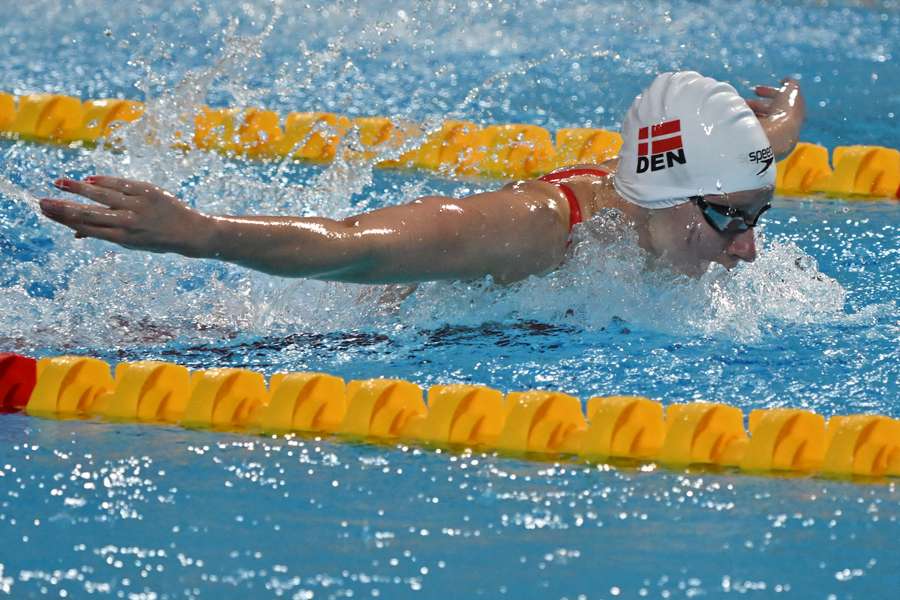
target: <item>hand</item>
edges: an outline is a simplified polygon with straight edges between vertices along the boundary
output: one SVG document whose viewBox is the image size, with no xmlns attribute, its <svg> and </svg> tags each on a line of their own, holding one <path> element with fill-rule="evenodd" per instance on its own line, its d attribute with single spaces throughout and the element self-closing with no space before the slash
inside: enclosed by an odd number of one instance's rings
<svg viewBox="0 0 900 600">
<path fill-rule="evenodd" d="M 116 243 L 127 248 L 161 252 L 175 252 L 189 256 L 201 256 L 210 227 L 210 218 L 186 206 L 172 194 L 152 184 L 111 177 L 92 176 L 80 181 L 62 178 L 53 183 L 58 189 L 80 195 L 98 202 L 100 206 L 47 198 L 41 199 L 40 206 L 44 215 L 74 230 L 76 238 L 92 237 Z"/>
<path fill-rule="evenodd" d="M 790 154 L 799 139 L 800 130 L 804 120 L 806 111 L 805 102 L 798 81 L 786 77 L 782 82 L 782 86 L 778 88 L 760 85 L 755 87 L 755 92 L 761 98 L 747 100 L 748 105 L 758 118 L 768 137 L 776 158 L 780 160 Z"/>
</svg>

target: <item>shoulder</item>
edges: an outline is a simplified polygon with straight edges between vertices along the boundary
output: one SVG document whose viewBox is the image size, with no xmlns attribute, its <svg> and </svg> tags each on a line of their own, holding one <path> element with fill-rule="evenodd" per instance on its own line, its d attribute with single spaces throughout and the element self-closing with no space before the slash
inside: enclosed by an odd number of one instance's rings
<svg viewBox="0 0 900 600">
<path fill-rule="evenodd" d="M 500 192 L 505 194 L 513 201 L 514 210 L 526 212 L 537 218 L 547 218 L 552 215 L 564 223 L 568 223 L 568 202 L 566 196 L 557 184 L 539 179 L 510 182 L 502 187 Z"/>
</svg>

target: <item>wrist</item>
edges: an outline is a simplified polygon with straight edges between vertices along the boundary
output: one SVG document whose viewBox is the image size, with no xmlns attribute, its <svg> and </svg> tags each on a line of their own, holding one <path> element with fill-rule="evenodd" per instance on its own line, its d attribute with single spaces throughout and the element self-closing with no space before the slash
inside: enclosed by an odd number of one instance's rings
<svg viewBox="0 0 900 600">
<path fill-rule="evenodd" d="M 184 244 L 179 253 L 185 256 L 193 258 L 218 258 L 218 243 L 221 226 L 219 218 L 194 211 L 187 223 L 187 231 Z"/>
<path fill-rule="evenodd" d="M 799 127 L 782 113 L 771 117 L 762 122 L 763 127 L 775 155 L 776 160 L 782 160 L 792 151 L 798 140 L 799 136 Z"/>
</svg>

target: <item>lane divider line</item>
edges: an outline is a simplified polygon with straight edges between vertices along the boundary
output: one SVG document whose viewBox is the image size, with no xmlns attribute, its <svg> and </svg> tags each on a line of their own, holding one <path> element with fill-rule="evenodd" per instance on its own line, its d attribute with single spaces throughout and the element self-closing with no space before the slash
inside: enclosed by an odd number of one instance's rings
<svg viewBox="0 0 900 600">
<path fill-rule="evenodd" d="M 378 116 L 353 118 L 326 112 L 291 112 L 283 118 L 275 112 L 257 108 L 214 108 L 199 106 L 192 121 L 169 143 L 184 150 L 194 148 L 257 160 L 292 159 L 322 163 L 334 160 L 340 151 L 345 160 L 375 160 L 384 155 L 397 156 L 376 163 L 378 167 L 425 169 L 451 176 L 479 176 L 497 178 L 533 178 L 564 166 L 600 163 L 616 156 L 623 142 L 618 132 L 587 128 L 560 129 L 554 136 L 544 128 L 528 124 L 502 124 L 483 126 L 467 121 L 446 121 L 435 131 L 427 132 L 421 124 Z M 776 191 L 781 194 L 800 196 L 819 194 L 855 199 L 900 198 L 900 150 L 866 145 L 835 147 L 830 156 L 826 147 L 802 142 L 777 167 Z M 102 140 L 114 147 L 122 145 L 116 131 L 124 124 L 137 121 L 144 115 L 144 105 L 137 101 L 118 99 L 86 100 L 55 94 L 12 95 L 0 93 L 0 134 L 10 138 L 67 144 L 95 144 Z M 340 144 L 353 131 L 359 144 Z"/>
<path fill-rule="evenodd" d="M 784 408 L 754 410 L 748 415 L 749 431 L 745 428 L 745 416 L 739 408 L 719 403 L 695 402 L 663 406 L 657 401 L 637 396 L 591 397 L 584 413 L 581 400 L 568 394 L 545 390 L 501 392 L 484 386 L 461 384 L 433 385 L 425 393 L 416 383 L 397 379 L 345 380 L 325 373 L 294 372 L 274 374 L 267 383 L 262 374 L 248 369 L 218 368 L 191 372 L 183 366 L 159 361 L 122 362 L 116 366 L 114 377 L 107 363 L 91 357 L 60 356 L 35 359 L 8 353 L 0 355 L 0 408 L 45 418 L 98 417 L 118 422 L 167 423 L 193 428 L 266 434 L 301 433 L 326 434 L 346 439 L 470 447 L 528 458 L 572 456 L 593 461 L 615 458 L 654 463 L 677 469 L 693 465 L 727 468 L 746 473 L 871 478 L 900 477 L 900 420 L 878 415 L 822 416 L 807 410 Z"/>
</svg>

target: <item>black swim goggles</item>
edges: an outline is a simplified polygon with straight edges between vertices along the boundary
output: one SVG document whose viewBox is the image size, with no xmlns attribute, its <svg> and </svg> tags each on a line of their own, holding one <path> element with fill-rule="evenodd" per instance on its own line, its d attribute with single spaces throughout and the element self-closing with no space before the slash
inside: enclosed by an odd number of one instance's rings
<svg viewBox="0 0 900 600">
<path fill-rule="evenodd" d="M 691 196 L 690 200 L 696 203 L 708 224 L 720 233 L 733 233 L 742 232 L 755 227 L 762 214 L 771 207 L 771 203 L 767 203 L 754 214 L 739 208 L 707 202 L 703 196 Z"/>
</svg>

